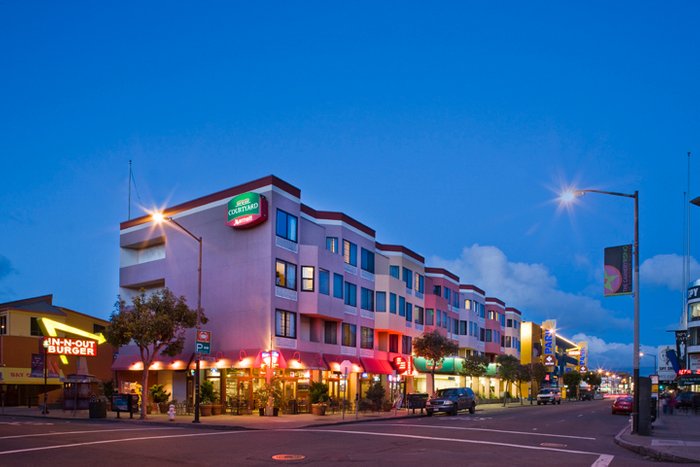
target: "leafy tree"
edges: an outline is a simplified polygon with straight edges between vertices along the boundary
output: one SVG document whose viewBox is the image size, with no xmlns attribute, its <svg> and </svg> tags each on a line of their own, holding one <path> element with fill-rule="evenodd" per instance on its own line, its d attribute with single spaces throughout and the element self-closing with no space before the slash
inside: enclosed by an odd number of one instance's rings
<svg viewBox="0 0 700 467">
<path fill-rule="evenodd" d="M 167 287 L 147 296 L 143 291 L 132 299 L 132 303 L 129 307 L 124 300 L 119 299 L 111 315 L 110 323 L 105 331 L 105 337 L 110 344 L 118 348 L 133 342 L 139 348 L 141 360 L 143 364 L 142 383 L 142 388 L 148 388 L 148 369 L 154 361 L 158 355 L 174 356 L 183 350 L 186 330 L 207 322 L 207 319 L 201 311 L 193 310 L 188 307 L 184 296 L 176 297 Z M 140 419 L 146 419 L 148 400 L 148 392 L 143 390 Z"/>
<path fill-rule="evenodd" d="M 601 375 L 596 372 L 586 372 L 583 376 L 583 380 L 590 385 L 596 388 L 598 388 L 601 384 L 602 383 L 602 379 Z"/>
<path fill-rule="evenodd" d="M 380 411 L 382 407 L 384 400 L 386 397 L 386 391 L 380 382 L 377 381 L 368 388 L 366 392 L 366 398 L 371 401 L 372 407 L 374 411 Z"/>
<path fill-rule="evenodd" d="M 432 330 L 413 340 L 413 346 L 414 352 L 417 356 L 422 357 L 431 362 L 431 394 L 434 394 L 434 386 L 435 370 L 438 364 L 440 364 L 446 356 L 455 355 L 458 351 L 458 346 L 455 342 L 443 335 L 437 330 Z"/>
<path fill-rule="evenodd" d="M 488 357 L 481 355 L 469 355 L 463 358 L 462 367 L 459 371 L 459 375 L 467 377 L 480 377 L 485 375 L 486 373 L 489 362 Z"/>
<path fill-rule="evenodd" d="M 531 381 L 531 373 L 529 365 L 519 364 L 516 373 L 516 378 L 518 391 L 518 395 L 520 399 L 522 405 L 523 404 L 522 391 L 522 385 L 527 382 Z"/>
<path fill-rule="evenodd" d="M 502 354 L 497 356 L 496 361 L 498 365 L 498 375 L 506 384 L 507 389 L 518 379 L 518 374 L 520 363 L 515 356 Z M 506 391 L 503 398 L 503 405 L 506 406 Z"/>
<path fill-rule="evenodd" d="M 530 372 L 530 376 L 531 380 L 535 382 L 535 387 L 532 388 L 532 395 L 534 396 L 539 389 L 540 385 L 544 379 L 547 373 L 546 367 L 542 363 L 536 362 L 528 365 Z"/>
<path fill-rule="evenodd" d="M 563 378 L 564 382 L 568 389 L 567 392 L 567 398 L 575 398 L 578 396 L 577 391 L 582 378 L 579 372 L 573 371 L 564 374 Z"/>
</svg>

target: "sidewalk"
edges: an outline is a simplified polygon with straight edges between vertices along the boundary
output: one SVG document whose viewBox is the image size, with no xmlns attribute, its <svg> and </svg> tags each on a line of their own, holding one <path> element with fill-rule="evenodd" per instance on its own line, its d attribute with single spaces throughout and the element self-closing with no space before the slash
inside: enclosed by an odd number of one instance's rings
<svg viewBox="0 0 700 467">
<path fill-rule="evenodd" d="M 619 445 L 636 452 L 656 459 L 661 461 L 683 463 L 700 463 L 700 415 L 696 415 L 691 411 L 684 412 L 676 411 L 673 415 L 665 415 L 661 414 L 653 424 L 651 436 L 641 436 L 630 433 L 631 425 L 626 426 L 615 438 L 615 442 Z"/>
</svg>

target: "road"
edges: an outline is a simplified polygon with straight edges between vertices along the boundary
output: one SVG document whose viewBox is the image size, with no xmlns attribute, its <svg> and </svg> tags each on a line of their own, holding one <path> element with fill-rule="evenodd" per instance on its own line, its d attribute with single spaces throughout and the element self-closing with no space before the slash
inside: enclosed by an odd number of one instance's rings
<svg viewBox="0 0 700 467">
<path fill-rule="evenodd" d="M 466 413 L 455 416 L 439 416 L 358 423 L 311 428 L 238 431 L 92 421 L 81 422 L 24 418 L 0 418 L 0 466 L 10 466 L 115 465 L 279 465 L 284 464 L 349 466 L 434 465 L 443 464 L 479 466 L 505 465 L 530 466 L 554 465 L 565 466 L 619 466 L 666 465 L 645 459 L 614 444 L 613 437 L 628 421 L 628 417 L 610 415 L 610 401 L 588 401 L 549 406 L 528 406 L 515 408 L 479 410 L 473 415 Z M 282 460 L 274 460 L 272 456 L 281 456 Z"/>
</svg>

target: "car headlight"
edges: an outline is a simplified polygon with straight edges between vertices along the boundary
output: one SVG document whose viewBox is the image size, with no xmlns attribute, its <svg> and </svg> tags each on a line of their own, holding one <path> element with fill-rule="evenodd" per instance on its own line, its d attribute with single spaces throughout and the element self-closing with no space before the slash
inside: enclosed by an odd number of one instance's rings
<svg viewBox="0 0 700 467">
<path fill-rule="evenodd" d="M 448 405 L 452 405 L 455 403 L 452 401 L 445 401 L 445 403 L 443 404 Z"/>
</svg>

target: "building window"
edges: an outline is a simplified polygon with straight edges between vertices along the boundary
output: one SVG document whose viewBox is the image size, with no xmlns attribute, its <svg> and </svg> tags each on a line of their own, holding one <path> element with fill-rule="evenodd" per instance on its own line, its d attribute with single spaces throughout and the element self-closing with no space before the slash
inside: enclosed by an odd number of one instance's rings
<svg viewBox="0 0 700 467">
<path fill-rule="evenodd" d="M 276 310 L 275 330 L 275 334 L 277 337 L 296 338 L 296 313 L 282 310 Z"/>
<path fill-rule="evenodd" d="M 277 210 L 276 227 L 276 235 L 280 237 L 293 242 L 297 242 L 297 228 L 298 222 L 297 217 L 279 209 Z"/>
<path fill-rule="evenodd" d="M 342 345 L 348 347 L 356 347 L 356 325 L 348 323 L 342 323 Z"/>
<path fill-rule="evenodd" d="M 700 302 L 696 302 L 688 305 L 688 321 L 693 321 L 700 320 Z"/>
<path fill-rule="evenodd" d="M 382 292 L 378 291 L 376 293 L 376 311 L 379 312 L 386 312 L 386 292 Z"/>
<path fill-rule="evenodd" d="M 353 266 L 357 266 L 357 245 L 347 240 L 343 240 L 343 254 L 345 263 Z"/>
<path fill-rule="evenodd" d="M 398 279 L 399 279 L 399 266 L 391 265 L 389 269 L 390 276 L 395 278 Z"/>
<path fill-rule="evenodd" d="M 488 313 L 488 319 L 495 320 L 497 319 L 496 312 L 492 310 L 489 310 Z"/>
<path fill-rule="evenodd" d="M 415 323 L 420 324 L 424 324 L 424 310 L 422 307 L 416 306 L 416 312 Z"/>
<path fill-rule="evenodd" d="M 0 335 L 6 335 L 8 331 L 7 328 L 7 315 L 0 315 Z"/>
<path fill-rule="evenodd" d="M 413 309 L 412 304 L 407 302 L 406 305 L 406 311 L 405 313 L 406 317 L 406 321 L 412 322 L 413 320 Z"/>
<path fill-rule="evenodd" d="M 400 351 L 398 350 L 399 344 L 399 336 L 396 334 L 390 334 L 389 337 L 389 351 L 392 352 L 397 353 Z"/>
<path fill-rule="evenodd" d="M 421 275 L 417 273 L 415 275 L 415 290 L 420 293 L 424 293 L 424 276 Z"/>
<path fill-rule="evenodd" d="M 399 295 L 399 300 L 398 315 L 401 316 L 405 316 L 405 310 L 406 302 L 404 297 L 400 296 Z"/>
<path fill-rule="evenodd" d="M 337 344 L 337 322 L 331 321 L 325 321 L 324 328 L 324 342 L 327 344 Z"/>
<path fill-rule="evenodd" d="M 459 322 L 460 327 L 459 331 L 459 335 L 468 335 L 467 324 L 468 324 L 467 321 L 461 320 Z"/>
<path fill-rule="evenodd" d="M 506 322 L 506 327 L 511 328 L 513 327 L 513 320 L 511 319 L 507 319 Z"/>
<path fill-rule="evenodd" d="M 345 281 L 345 293 L 344 302 L 346 305 L 356 307 L 357 305 L 356 301 L 357 297 L 357 286 L 354 284 Z"/>
<path fill-rule="evenodd" d="M 374 291 L 363 287 L 361 289 L 361 308 L 365 310 L 374 311 Z"/>
<path fill-rule="evenodd" d="M 441 286 L 438 285 L 434 285 L 433 290 L 433 294 L 437 296 L 441 296 L 442 294 L 442 290 Z"/>
<path fill-rule="evenodd" d="M 393 293 L 390 293 L 389 300 L 389 312 L 393 314 L 397 314 L 397 295 Z"/>
<path fill-rule="evenodd" d="M 314 267 L 310 266 L 302 266 L 302 291 L 306 291 L 313 292 L 314 290 Z"/>
<path fill-rule="evenodd" d="M 360 346 L 364 349 L 374 349 L 374 329 L 372 328 L 361 326 L 361 342 Z"/>
<path fill-rule="evenodd" d="M 452 319 L 452 330 L 453 334 L 459 334 L 459 320 L 455 319 Z"/>
<path fill-rule="evenodd" d="M 425 325 L 431 326 L 434 325 L 434 309 L 427 308 L 426 311 Z"/>
<path fill-rule="evenodd" d="M 334 277 L 333 292 L 333 296 L 336 298 L 342 299 L 343 297 L 343 276 L 339 274 L 335 273 L 334 272 L 333 279 Z"/>
<path fill-rule="evenodd" d="M 337 237 L 326 237 L 326 250 L 337 254 L 339 251 L 339 242 Z"/>
<path fill-rule="evenodd" d="M 450 289 L 446 287 L 444 289 L 444 297 L 447 301 L 449 304 L 451 297 L 451 289 Z"/>
<path fill-rule="evenodd" d="M 370 273 L 374 274 L 375 270 L 375 257 L 374 253 L 361 247 L 361 269 Z"/>
<path fill-rule="evenodd" d="M 402 336 L 402 353 L 410 355 L 412 352 L 412 340 L 411 336 L 407 336 L 406 335 Z"/>
<path fill-rule="evenodd" d="M 412 270 L 409 269 L 404 267 L 402 270 L 403 278 L 403 280 L 405 284 L 407 289 L 412 289 L 413 283 L 413 274 Z"/>
<path fill-rule="evenodd" d="M 442 324 L 442 311 L 438 309 L 436 312 L 436 326 L 440 327 Z"/>
<path fill-rule="evenodd" d="M 43 336 L 39 323 L 38 318 L 34 317 L 31 317 L 30 322 L 30 335 L 33 336 Z"/>
<path fill-rule="evenodd" d="M 330 295 L 330 285 L 329 283 L 330 279 L 330 275 L 329 271 L 319 268 L 319 293 L 326 295 Z"/>
<path fill-rule="evenodd" d="M 276 285 L 287 289 L 296 290 L 296 265 L 287 262 L 282 260 L 276 259 Z"/>
<path fill-rule="evenodd" d="M 103 334 L 106 328 L 104 325 L 93 323 L 93 334 Z"/>
<path fill-rule="evenodd" d="M 509 348 L 513 347 L 512 343 L 512 339 L 511 336 L 505 336 L 503 337 L 504 343 L 504 347 Z"/>
<path fill-rule="evenodd" d="M 464 308 L 467 310 L 471 310 L 471 300 L 467 299 L 465 299 L 464 302 Z"/>
</svg>

